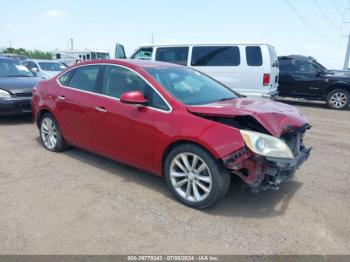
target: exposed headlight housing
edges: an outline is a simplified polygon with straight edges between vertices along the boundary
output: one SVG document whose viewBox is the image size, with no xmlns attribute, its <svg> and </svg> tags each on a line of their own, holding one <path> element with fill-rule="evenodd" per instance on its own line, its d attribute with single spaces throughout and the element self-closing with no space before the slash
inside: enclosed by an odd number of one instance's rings
<svg viewBox="0 0 350 262">
<path fill-rule="evenodd" d="M 11 94 L 8 92 L 4 90 L 0 89 L 0 98 L 11 98 Z"/>
<path fill-rule="evenodd" d="M 240 130 L 240 131 L 245 143 L 250 150 L 259 155 L 269 157 L 289 159 L 293 159 L 294 158 L 293 154 L 288 146 L 285 142 L 278 138 L 272 136 L 257 132 L 245 130 Z"/>
</svg>

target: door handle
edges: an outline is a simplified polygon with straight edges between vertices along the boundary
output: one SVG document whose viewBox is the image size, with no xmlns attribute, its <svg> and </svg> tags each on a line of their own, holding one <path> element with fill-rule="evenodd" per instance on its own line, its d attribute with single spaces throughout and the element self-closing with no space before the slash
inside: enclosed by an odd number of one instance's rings
<svg viewBox="0 0 350 262">
<path fill-rule="evenodd" d="M 108 112 L 107 111 L 104 107 L 95 107 L 96 111 L 104 113 Z"/>
<path fill-rule="evenodd" d="M 61 101 L 66 101 L 66 98 L 63 96 L 58 96 L 57 95 L 56 100 Z"/>
</svg>

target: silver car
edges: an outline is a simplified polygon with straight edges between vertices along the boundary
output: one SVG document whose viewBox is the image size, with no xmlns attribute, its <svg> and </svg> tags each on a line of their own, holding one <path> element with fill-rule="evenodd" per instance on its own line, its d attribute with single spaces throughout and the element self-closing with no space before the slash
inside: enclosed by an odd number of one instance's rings
<svg viewBox="0 0 350 262">
<path fill-rule="evenodd" d="M 40 77 L 44 79 L 48 79 L 51 78 L 67 68 L 64 64 L 56 61 L 48 60 L 26 60 L 21 63 L 24 65 L 30 70 L 35 73 L 38 77 Z"/>
</svg>

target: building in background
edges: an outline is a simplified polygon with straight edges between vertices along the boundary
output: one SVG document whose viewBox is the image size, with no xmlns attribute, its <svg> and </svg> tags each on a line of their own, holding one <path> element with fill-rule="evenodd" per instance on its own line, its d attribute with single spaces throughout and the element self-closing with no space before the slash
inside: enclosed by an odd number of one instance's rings
<svg viewBox="0 0 350 262">
<path fill-rule="evenodd" d="M 56 50 L 52 51 L 52 59 L 58 61 L 59 61 L 69 66 L 82 61 L 100 59 L 109 59 L 110 57 L 109 52 L 94 50 L 85 49 L 85 50 L 70 49 L 68 50 Z"/>
</svg>

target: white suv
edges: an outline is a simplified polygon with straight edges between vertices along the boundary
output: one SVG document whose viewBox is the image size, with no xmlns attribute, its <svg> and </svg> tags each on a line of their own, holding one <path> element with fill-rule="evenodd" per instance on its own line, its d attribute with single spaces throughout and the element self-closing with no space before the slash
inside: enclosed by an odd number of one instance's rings
<svg viewBox="0 0 350 262">
<path fill-rule="evenodd" d="M 279 72 L 278 61 L 274 48 L 266 44 L 192 44 L 188 45 L 168 45 L 146 46 L 138 48 L 131 57 L 133 59 L 139 59 L 159 61 L 174 63 L 195 68 L 218 80 L 230 88 L 244 95 L 251 97 L 259 97 L 272 98 L 278 95 L 277 89 Z"/>
</svg>

